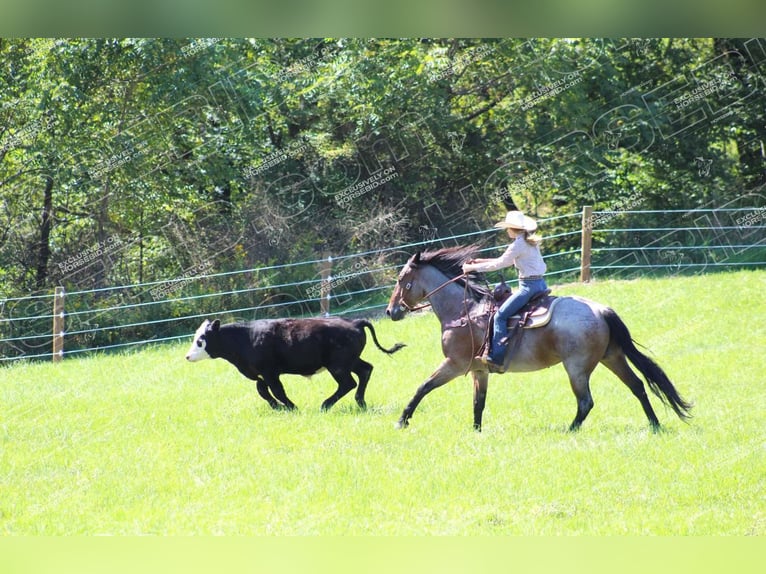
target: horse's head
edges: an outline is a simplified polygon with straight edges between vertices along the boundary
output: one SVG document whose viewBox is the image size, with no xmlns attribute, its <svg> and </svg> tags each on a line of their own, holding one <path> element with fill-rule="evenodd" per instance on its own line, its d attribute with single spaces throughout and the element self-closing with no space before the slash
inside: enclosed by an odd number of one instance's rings
<svg viewBox="0 0 766 574">
<path fill-rule="evenodd" d="M 466 276 L 462 269 L 464 262 L 474 258 L 478 249 L 478 245 L 469 245 L 443 248 L 431 251 L 419 252 L 410 258 L 399 274 L 397 282 L 385 313 L 394 320 L 401 320 L 406 312 L 421 308 L 416 306 L 422 301 L 453 282 L 463 288 L 456 297 L 461 297 L 460 302 L 467 296 L 474 301 L 479 301 L 491 295 L 486 289 L 475 282 L 483 279 L 482 274 L 470 273 Z"/>
<path fill-rule="evenodd" d="M 400 272 L 398 276 L 397 282 L 386 309 L 386 313 L 392 320 L 397 321 L 403 318 L 407 311 L 414 310 L 412 309 L 426 297 L 427 291 L 419 279 L 420 264 L 420 251 L 408 260 Z"/>
</svg>

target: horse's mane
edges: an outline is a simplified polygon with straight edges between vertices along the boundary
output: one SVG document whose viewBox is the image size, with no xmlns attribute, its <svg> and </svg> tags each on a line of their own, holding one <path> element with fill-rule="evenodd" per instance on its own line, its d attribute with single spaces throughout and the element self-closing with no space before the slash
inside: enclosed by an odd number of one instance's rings
<svg viewBox="0 0 766 574">
<path fill-rule="evenodd" d="M 480 245 L 473 244 L 466 246 L 460 246 L 424 251 L 417 254 L 410 260 L 410 265 L 431 265 L 451 279 L 463 274 L 462 265 L 468 260 L 477 257 Z M 472 272 L 467 275 L 467 281 L 460 279 L 455 282 L 466 288 L 474 300 L 478 301 L 491 296 L 489 289 L 478 282 L 486 283 L 484 275 L 476 272 Z"/>
</svg>

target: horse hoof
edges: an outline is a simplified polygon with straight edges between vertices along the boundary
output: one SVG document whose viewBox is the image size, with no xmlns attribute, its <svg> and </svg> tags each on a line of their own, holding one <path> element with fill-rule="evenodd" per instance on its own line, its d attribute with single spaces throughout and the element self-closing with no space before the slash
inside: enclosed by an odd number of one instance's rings
<svg viewBox="0 0 766 574">
<path fill-rule="evenodd" d="M 395 428 L 399 430 L 407 428 L 409 423 L 406 421 L 401 419 L 395 423 Z"/>
</svg>

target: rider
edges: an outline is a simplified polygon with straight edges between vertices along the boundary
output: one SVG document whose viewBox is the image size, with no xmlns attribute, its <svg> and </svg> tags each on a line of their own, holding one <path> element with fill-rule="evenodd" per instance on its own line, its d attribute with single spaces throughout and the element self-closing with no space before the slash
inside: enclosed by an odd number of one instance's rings
<svg viewBox="0 0 766 574">
<path fill-rule="evenodd" d="M 497 311 L 495 318 L 491 349 L 487 356 L 475 358 L 496 370 L 502 372 L 503 368 L 508 319 L 523 307 L 535 294 L 545 291 L 547 287 L 544 277 L 546 266 L 540 251 L 541 237 L 534 233 L 537 229 L 537 222 L 519 211 L 509 211 L 504 220 L 496 224 L 495 228 L 506 229 L 509 236 L 513 241 L 500 257 L 491 259 L 473 259 L 463 264 L 463 273 L 494 271 L 514 265 L 518 269 L 519 277 L 519 289 L 508 298 Z"/>
</svg>

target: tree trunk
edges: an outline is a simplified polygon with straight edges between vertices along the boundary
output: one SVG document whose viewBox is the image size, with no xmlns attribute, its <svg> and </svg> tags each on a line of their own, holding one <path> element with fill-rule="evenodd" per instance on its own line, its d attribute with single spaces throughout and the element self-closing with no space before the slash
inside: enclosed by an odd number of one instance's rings
<svg viewBox="0 0 766 574">
<path fill-rule="evenodd" d="M 36 285 L 37 289 L 43 289 L 46 283 L 48 275 L 48 265 L 50 258 L 50 237 L 52 226 L 53 207 L 52 192 L 54 182 L 52 176 L 48 175 L 45 178 L 45 184 L 43 205 L 41 222 L 36 274 Z"/>
<path fill-rule="evenodd" d="M 139 284 L 143 283 L 143 275 L 144 253 L 144 209 L 143 203 L 140 210 L 139 219 L 139 234 L 138 241 L 139 251 L 138 274 L 138 282 Z"/>
<path fill-rule="evenodd" d="M 104 179 L 102 193 L 99 203 L 98 212 L 96 216 L 96 234 L 97 246 L 101 253 L 99 258 L 101 265 L 96 267 L 93 275 L 94 279 L 94 287 L 101 288 L 106 285 L 106 280 L 109 275 L 111 264 L 111 260 L 105 246 L 108 244 L 106 227 L 108 223 L 109 203 L 111 184 L 108 174 Z"/>
<path fill-rule="evenodd" d="M 762 109 L 754 106 L 750 113 L 740 115 L 740 125 L 746 129 L 740 129 L 735 137 L 741 169 L 747 188 L 757 188 L 766 183 L 766 158 L 764 152 L 764 146 L 766 142 L 766 126 Z M 714 38 L 714 45 L 717 53 L 726 54 L 730 52 L 736 52 L 741 57 L 727 57 L 728 61 L 738 80 L 745 86 L 755 85 L 761 81 L 757 77 L 757 67 L 759 63 L 752 60 L 743 39 L 729 38 Z"/>
</svg>

